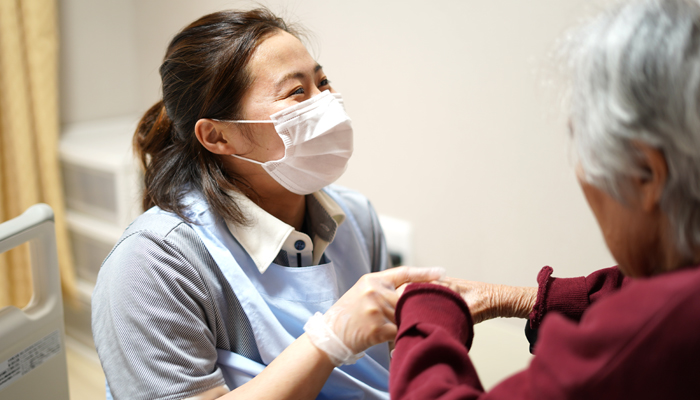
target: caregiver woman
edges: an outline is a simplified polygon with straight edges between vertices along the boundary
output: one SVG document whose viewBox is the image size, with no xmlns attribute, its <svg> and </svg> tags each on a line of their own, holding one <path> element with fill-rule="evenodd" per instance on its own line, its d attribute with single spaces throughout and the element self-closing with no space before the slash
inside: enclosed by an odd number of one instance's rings
<svg viewBox="0 0 700 400">
<path fill-rule="evenodd" d="M 321 66 L 314 61 L 291 29 L 264 8 L 245 12 L 224 11 L 202 17 L 179 33 L 170 43 L 161 69 L 163 98 L 142 117 L 133 142 L 145 168 L 144 213 L 130 225 L 102 266 L 93 297 L 93 333 L 108 385 L 108 395 L 121 399 L 247 398 L 251 399 L 388 398 L 389 347 L 385 342 L 395 336 L 393 309 L 398 298 L 394 289 L 405 282 L 438 279 L 439 271 L 402 268 L 387 271 L 386 245 L 375 213 L 364 196 L 346 189 L 328 186 L 343 173 L 352 151 L 352 129 L 340 95 L 334 92 Z"/>
<path fill-rule="evenodd" d="M 539 288 L 518 288 L 455 280 L 442 286 L 424 283 L 408 285 L 395 310 L 399 327 L 391 370 L 391 399 L 600 399 L 700 399 L 700 174 L 700 3 L 696 0 L 640 0 L 623 3 L 590 23 L 571 40 L 569 64 L 572 69 L 571 135 L 579 166 L 577 173 L 583 193 L 601 229 L 603 237 L 618 266 L 601 270 L 583 278 L 554 278 L 548 266 L 538 274 Z M 530 366 L 485 392 L 468 355 L 475 322 L 499 316 L 528 318 L 528 328 L 539 333 Z"/>
</svg>

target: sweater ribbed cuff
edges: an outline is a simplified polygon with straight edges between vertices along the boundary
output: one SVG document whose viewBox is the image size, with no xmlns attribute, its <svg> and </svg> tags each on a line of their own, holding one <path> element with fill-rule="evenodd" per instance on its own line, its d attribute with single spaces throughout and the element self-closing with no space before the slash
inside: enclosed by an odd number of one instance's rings
<svg viewBox="0 0 700 400">
<path fill-rule="evenodd" d="M 553 270 L 550 266 L 546 266 L 539 272 L 537 277 L 538 287 L 537 299 L 532 311 L 529 316 L 530 326 L 533 329 L 538 329 L 545 315 L 549 312 L 558 312 L 571 319 L 578 320 L 589 304 L 588 290 L 586 284 L 585 277 L 567 278 L 557 278 L 551 277 Z"/>
<path fill-rule="evenodd" d="M 418 324 L 426 323 L 440 326 L 453 335 L 469 349 L 473 340 L 473 321 L 468 307 L 461 296 L 448 288 L 440 285 L 425 283 L 415 283 L 407 286 L 396 307 L 396 320 L 399 331 L 397 337 L 407 329 Z"/>
</svg>

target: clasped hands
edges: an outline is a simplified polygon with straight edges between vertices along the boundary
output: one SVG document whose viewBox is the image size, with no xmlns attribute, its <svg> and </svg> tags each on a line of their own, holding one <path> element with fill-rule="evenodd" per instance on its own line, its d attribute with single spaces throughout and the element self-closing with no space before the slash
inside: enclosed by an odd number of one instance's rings
<svg viewBox="0 0 700 400">
<path fill-rule="evenodd" d="M 535 303 L 537 288 L 517 287 L 464 280 L 445 276 L 445 270 L 440 267 L 423 268 L 409 267 L 398 267 L 389 270 L 363 275 L 325 314 L 312 317 L 305 327 L 306 332 L 314 345 L 328 354 L 335 365 L 352 363 L 362 356 L 363 351 L 374 345 L 393 340 L 397 332 L 394 311 L 399 298 L 408 284 L 420 282 L 425 282 L 445 286 L 459 294 L 466 301 L 475 324 L 495 317 L 512 317 L 527 318 Z"/>
</svg>

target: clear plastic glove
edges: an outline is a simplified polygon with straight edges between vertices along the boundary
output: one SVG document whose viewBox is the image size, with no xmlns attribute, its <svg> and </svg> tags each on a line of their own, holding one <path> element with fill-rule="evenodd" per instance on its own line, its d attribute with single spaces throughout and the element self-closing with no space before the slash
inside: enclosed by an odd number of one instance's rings
<svg viewBox="0 0 700 400">
<path fill-rule="evenodd" d="M 307 334 L 315 346 L 326 352 L 335 365 L 352 364 L 363 355 L 363 351 L 374 345 L 394 339 L 397 332 L 394 314 L 398 296 L 396 288 L 408 282 L 428 282 L 443 278 L 446 271 L 440 267 L 423 268 L 409 267 L 399 267 L 385 271 L 363 275 L 323 316 L 319 313 L 310 319 L 304 327 Z"/>
<path fill-rule="evenodd" d="M 434 283 L 448 287 L 459 294 L 467 302 L 474 324 L 487 320 L 499 317 L 508 317 L 527 318 L 534 306 L 537 294 L 537 287 L 519 287 L 465 280 L 451 277 L 447 277 Z"/>
</svg>

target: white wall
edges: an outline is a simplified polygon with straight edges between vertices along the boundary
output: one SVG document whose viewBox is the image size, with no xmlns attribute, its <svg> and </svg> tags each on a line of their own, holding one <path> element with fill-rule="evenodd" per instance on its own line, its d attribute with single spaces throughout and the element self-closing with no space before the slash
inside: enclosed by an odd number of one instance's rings
<svg viewBox="0 0 700 400">
<path fill-rule="evenodd" d="M 60 95 L 61 119 L 64 124 L 111 117 L 134 113 L 141 107 L 136 102 L 140 94 L 136 66 L 137 46 L 134 3 L 130 1 L 114 0 L 62 0 L 58 2 L 60 35 Z"/>
</svg>

